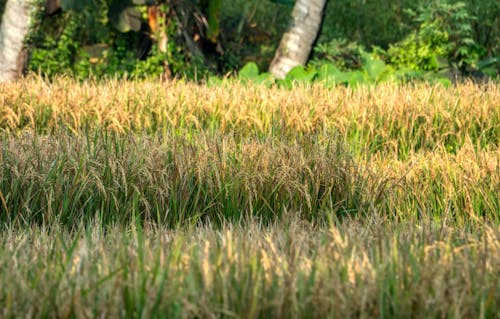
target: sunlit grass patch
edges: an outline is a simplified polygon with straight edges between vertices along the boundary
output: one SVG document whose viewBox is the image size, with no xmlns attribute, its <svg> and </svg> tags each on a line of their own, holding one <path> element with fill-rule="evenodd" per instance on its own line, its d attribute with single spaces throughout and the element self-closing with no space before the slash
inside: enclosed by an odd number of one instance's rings
<svg viewBox="0 0 500 319">
<path fill-rule="evenodd" d="M 498 148 L 500 141 L 500 97 L 498 86 L 493 83 L 480 86 L 470 83 L 462 84 L 449 88 L 434 85 L 420 84 L 409 85 L 385 84 L 372 87 L 326 89 L 322 86 L 298 87 L 292 90 L 230 83 L 215 87 L 210 87 L 181 82 L 131 82 L 114 80 L 82 83 L 63 78 L 47 83 L 37 77 L 13 84 L 3 84 L 0 88 L 0 126 L 3 130 L 14 131 L 30 128 L 40 132 L 49 132 L 62 128 L 67 128 L 76 132 L 90 128 L 97 128 L 120 133 L 139 132 L 176 131 L 183 135 L 200 130 L 235 134 L 239 136 L 279 136 L 291 138 L 298 135 L 311 134 L 340 134 L 359 153 L 395 153 L 404 158 L 412 152 L 442 147 L 450 152 L 455 152 L 469 140 L 479 148 Z"/>
</svg>

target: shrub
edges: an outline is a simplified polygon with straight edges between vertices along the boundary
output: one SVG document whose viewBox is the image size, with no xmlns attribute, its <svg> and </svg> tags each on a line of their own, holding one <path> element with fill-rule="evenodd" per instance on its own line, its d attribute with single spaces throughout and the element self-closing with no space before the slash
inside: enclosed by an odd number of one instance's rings
<svg viewBox="0 0 500 319">
<path fill-rule="evenodd" d="M 403 41 L 391 46 L 388 51 L 390 61 L 398 67 L 408 68 L 414 70 L 438 70 L 451 66 L 463 68 L 467 65 L 475 65 L 480 55 L 481 49 L 475 42 L 472 36 L 472 28 L 471 24 L 474 18 L 467 10 L 465 3 L 459 2 L 452 4 L 447 0 L 435 0 L 421 4 L 416 12 L 409 12 L 414 16 L 414 20 L 419 23 L 418 29 L 407 36 Z"/>
</svg>

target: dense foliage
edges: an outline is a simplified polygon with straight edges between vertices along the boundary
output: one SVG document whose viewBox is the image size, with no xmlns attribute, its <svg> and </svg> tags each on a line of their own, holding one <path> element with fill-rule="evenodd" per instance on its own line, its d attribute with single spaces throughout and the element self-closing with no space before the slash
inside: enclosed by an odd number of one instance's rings
<svg viewBox="0 0 500 319">
<path fill-rule="evenodd" d="M 281 36 L 288 24 L 293 1 L 254 0 L 250 1 L 205 0 L 173 2 L 97 0 L 75 1 L 62 1 L 62 10 L 50 15 L 45 15 L 29 41 L 32 51 L 29 69 L 52 77 L 57 74 L 69 73 L 79 78 L 110 76 L 146 77 L 159 75 L 202 79 L 209 75 L 226 75 L 239 69 L 249 62 L 256 62 L 262 71 L 267 69 Z M 500 5 L 494 0 L 477 1 L 429 0 L 391 2 L 374 0 L 370 1 L 328 1 L 322 28 L 309 66 L 317 69 L 327 62 L 342 71 L 350 72 L 363 71 L 366 61 L 376 59 L 389 66 L 385 70 L 389 78 L 429 78 L 429 72 L 438 73 L 449 79 L 463 75 L 483 78 L 487 75 L 494 78 L 499 75 L 499 19 Z M 152 7 L 156 10 L 152 16 Z"/>
</svg>

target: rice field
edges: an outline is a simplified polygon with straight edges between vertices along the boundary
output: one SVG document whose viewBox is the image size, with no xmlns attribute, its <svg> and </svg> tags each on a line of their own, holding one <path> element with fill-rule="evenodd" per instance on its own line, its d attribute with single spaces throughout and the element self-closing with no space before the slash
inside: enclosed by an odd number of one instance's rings
<svg viewBox="0 0 500 319">
<path fill-rule="evenodd" d="M 165 83 L 115 80 L 79 82 L 62 77 L 51 82 L 33 76 L 17 83 L 0 85 L 0 221 L 3 244 L 0 248 L 0 317 L 151 318 L 500 318 L 500 92 L 497 84 L 461 84 L 449 88 L 425 84 L 383 84 L 371 87 L 326 89 L 320 85 L 296 87 L 292 90 L 228 83 L 219 86 L 197 85 L 180 81 Z"/>
</svg>

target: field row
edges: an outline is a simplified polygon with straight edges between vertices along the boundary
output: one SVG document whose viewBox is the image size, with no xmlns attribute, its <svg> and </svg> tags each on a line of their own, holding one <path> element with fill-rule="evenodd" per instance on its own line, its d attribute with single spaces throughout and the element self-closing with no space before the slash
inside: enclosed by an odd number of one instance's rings
<svg viewBox="0 0 500 319">
<path fill-rule="evenodd" d="M 27 132 L 16 136 L 4 136 L 1 141 L 0 176 L 1 221 L 11 224 L 74 225 L 97 218 L 106 224 L 127 224 L 135 218 L 148 221 L 153 220 L 169 226 L 190 225 L 203 221 L 218 223 L 256 217 L 265 222 L 281 219 L 289 211 L 299 212 L 304 219 L 317 222 L 349 216 L 366 216 L 379 215 L 402 220 L 437 219 L 451 219 L 462 225 L 475 222 L 478 218 L 498 223 L 500 207 L 500 150 L 476 150 L 473 145 L 465 145 L 452 155 L 445 151 L 423 152 L 409 156 L 407 160 L 381 156 L 360 160 L 352 156 L 340 142 L 308 136 L 297 138 L 293 142 L 276 139 L 259 140 L 253 138 L 239 139 L 226 135 L 193 135 L 188 138 L 168 134 L 140 135 L 119 135 L 95 132 L 91 135 L 77 136 L 70 132 L 44 136 Z"/>
<path fill-rule="evenodd" d="M 425 84 L 406 85 L 388 84 L 354 89 L 342 87 L 328 90 L 321 86 L 299 87 L 290 90 L 228 83 L 214 87 L 178 82 L 169 83 L 112 81 L 80 83 L 62 78 L 47 83 L 37 78 L 0 86 L 0 128 L 5 131 L 17 131 L 31 128 L 39 132 L 49 132 L 63 128 L 78 132 L 87 129 L 97 128 L 120 133 L 133 132 L 165 132 L 174 131 L 189 135 L 194 131 L 204 131 L 228 133 L 238 136 L 248 136 L 293 138 L 298 135 L 310 134 L 339 135 L 359 154 L 370 154 L 374 153 L 395 154 L 405 159 L 410 153 L 421 150 L 430 151 L 443 146 L 448 152 L 455 152 L 466 143 L 470 142 L 476 147 L 484 149 L 497 148 L 500 144 L 500 98 L 498 85 L 492 83 L 479 86 L 470 83 L 447 88 Z"/>
<path fill-rule="evenodd" d="M 297 221 L 265 227 L 250 222 L 243 227 L 229 226 L 219 230 L 197 228 L 186 231 L 135 228 L 102 230 L 98 225 L 78 231 L 72 235 L 60 230 L 53 233 L 35 227 L 28 230 L 2 234 L 0 249 L 0 317 L 5 318 L 25 317 L 120 318 L 320 318 L 437 318 L 442 317 L 465 318 L 497 318 L 500 301 L 500 228 L 478 227 L 469 232 L 445 222 L 435 225 L 425 223 L 389 225 L 382 220 L 374 220 L 369 223 L 345 223 L 341 226 L 318 229 Z"/>
</svg>

